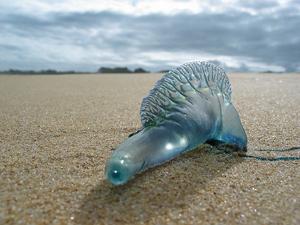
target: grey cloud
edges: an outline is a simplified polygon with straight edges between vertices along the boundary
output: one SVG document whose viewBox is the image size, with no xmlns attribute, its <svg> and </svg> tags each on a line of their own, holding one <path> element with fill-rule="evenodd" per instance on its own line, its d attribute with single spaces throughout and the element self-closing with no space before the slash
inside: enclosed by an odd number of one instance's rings
<svg viewBox="0 0 300 225">
<path fill-rule="evenodd" d="M 4 33 L 20 35 L 33 41 L 40 40 L 47 42 L 54 42 L 57 46 L 68 45 L 98 50 L 101 52 L 109 50 L 114 53 L 116 57 L 124 59 L 124 66 L 128 56 L 150 51 L 167 51 L 175 55 L 179 53 L 191 54 L 204 53 L 236 57 L 244 60 L 249 58 L 262 63 L 280 66 L 291 72 L 300 66 L 300 29 L 300 14 L 291 7 L 276 12 L 276 14 L 260 14 L 255 16 L 233 10 L 217 14 L 212 13 L 190 14 L 176 14 L 171 16 L 156 14 L 141 16 L 133 16 L 109 12 L 65 13 L 53 13 L 43 17 L 34 17 L 26 15 L 11 15 L 0 17 L 0 27 Z M 1 55 L 13 50 L 17 55 L 20 45 L 15 46 L 11 43 L 5 47 L 0 41 Z M 168 64 L 164 61 L 158 62 L 148 59 L 155 65 L 153 69 L 160 68 Z M 270 7 L 275 2 L 269 1 L 263 4 L 251 5 L 246 7 Z M 241 61 L 241 65 L 245 66 L 246 61 Z M 25 54 L 21 49 L 18 54 Z M 115 58 L 111 58 L 111 65 Z"/>
<path fill-rule="evenodd" d="M 253 9 L 264 9 L 278 6 L 278 2 L 273 0 L 264 0 L 262 1 L 241 1 L 239 4 L 239 6 L 242 6 L 246 8 Z"/>
</svg>

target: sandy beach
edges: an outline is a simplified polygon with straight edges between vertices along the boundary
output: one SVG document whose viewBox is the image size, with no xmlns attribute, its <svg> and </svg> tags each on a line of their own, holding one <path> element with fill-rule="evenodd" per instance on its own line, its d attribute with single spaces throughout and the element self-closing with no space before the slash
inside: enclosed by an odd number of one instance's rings
<svg viewBox="0 0 300 225">
<path fill-rule="evenodd" d="M 274 162 L 260 161 L 223 154 L 215 154 L 211 146 L 205 145 L 170 162 L 141 174 L 124 186 L 114 187 L 104 179 L 104 171 L 105 163 L 115 147 L 131 133 L 140 128 L 139 108 L 142 99 L 162 74 L 137 74 L 119 75 L 70 75 L 48 76 L 0 76 L 0 224 L 239 224 L 300 224 L 300 161 L 278 161 Z M 240 114 L 241 119 L 248 136 L 248 154 L 271 157 L 272 156 L 299 156 L 299 151 L 289 152 L 256 151 L 265 148 L 300 146 L 300 74 L 250 74 L 229 74 L 233 91 L 233 101 Z"/>
</svg>

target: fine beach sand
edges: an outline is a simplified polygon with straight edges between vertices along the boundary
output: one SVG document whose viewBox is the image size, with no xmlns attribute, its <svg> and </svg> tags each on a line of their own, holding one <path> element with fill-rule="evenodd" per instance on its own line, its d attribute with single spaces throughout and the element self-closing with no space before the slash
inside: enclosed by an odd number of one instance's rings
<svg viewBox="0 0 300 225">
<path fill-rule="evenodd" d="M 79 75 L 45 76 L 0 76 L 0 224 L 171 224 L 300 224 L 300 161 L 267 162 L 213 153 L 211 147 L 206 145 L 140 175 L 126 185 L 119 187 L 112 187 L 103 177 L 105 163 L 114 148 L 130 134 L 140 127 L 139 109 L 142 98 L 162 75 L 159 74 L 135 75 Z M 259 152 L 254 149 L 273 147 L 291 147 L 300 145 L 300 74 L 229 74 L 233 91 L 233 101 L 239 112 L 249 140 L 248 153 L 253 155 L 270 156 L 299 156 L 299 151 L 289 152 Z"/>
</svg>

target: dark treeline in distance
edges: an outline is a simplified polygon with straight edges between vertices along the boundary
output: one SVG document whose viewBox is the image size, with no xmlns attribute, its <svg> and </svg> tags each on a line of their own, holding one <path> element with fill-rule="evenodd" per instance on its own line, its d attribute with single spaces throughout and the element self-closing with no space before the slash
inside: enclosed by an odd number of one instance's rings
<svg viewBox="0 0 300 225">
<path fill-rule="evenodd" d="M 8 74 L 13 75 L 53 75 L 74 74 L 93 74 L 97 73 L 104 74 L 110 74 L 141 73 L 150 73 L 150 71 L 148 71 L 142 68 L 137 68 L 133 70 L 131 70 L 127 67 L 100 67 L 97 71 L 93 72 L 84 72 L 86 71 L 81 72 L 72 70 L 64 71 L 58 71 L 53 69 L 41 70 L 29 70 L 11 69 L 3 71 L 0 71 L 0 75 L 4 75 Z M 246 70 L 238 70 L 226 67 L 225 70 L 228 72 L 250 72 L 252 71 Z M 260 73 L 284 73 L 282 72 L 277 72 L 269 70 L 265 70 L 267 71 L 260 71 Z M 165 69 L 157 71 L 157 73 L 166 73 L 170 71 L 168 70 Z"/>
<path fill-rule="evenodd" d="M 71 70 L 69 71 L 58 71 L 53 69 L 41 70 L 24 70 L 14 69 L 10 69 L 5 71 L 0 71 L 0 74 L 4 74 L 21 75 L 44 75 L 71 74 L 89 74 L 94 73 L 96 72 L 80 72 Z M 112 68 L 108 67 L 100 67 L 96 73 L 149 73 L 150 72 L 142 68 L 137 68 L 133 70 L 131 70 L 126 67 L 114 67 Z"/>
<path fill-rule="evenodd" d="M 13 74 L 18 75 L 16 74 L 29 75 L 38 75 L 43 74 L 47 75 L 56 74 L 78 74 L 82 72 L 70 71 L 59 71 L 51 69 L 43 70 L 37 70 L 39 71 L 33 70 L 25 70 L 9 69 L 11 70 L 4 71 L 0 71 L 0 74 Z"/>
<path fill-rule="evenodd" d="M 149 71 L 147 71 L 142 68 L 137 68 L 133 70 L 131 70 L 126 67 L 116 67 L 112 68 L 108 67 L 101 67 L 100 69 L 99 67 L 98 73 L 149 73 Z"/>
</svg>

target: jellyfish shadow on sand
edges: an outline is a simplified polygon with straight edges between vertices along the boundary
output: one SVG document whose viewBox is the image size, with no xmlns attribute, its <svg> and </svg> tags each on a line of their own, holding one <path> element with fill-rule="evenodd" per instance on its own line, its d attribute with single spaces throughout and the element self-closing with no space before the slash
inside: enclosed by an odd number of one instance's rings
<svg viewBox="0 0 300 225">
<path fill-rule="evenodd" d="M 167 215 L 188 208 L 195 197 L 201 195 L 205 195 L 205 188 L 210 181 L 217 177 L 224 175 L 225 171 L 242 162 L 243 159 L 232 155 L 215 153 L 215 148 L 208 145 L 204 145 L 190 152 L 184 154 L 169 162 L 157 167 L 148 170 L 143 173 L 138 175 L 132 180 L 126 184 L 121 186 L 113 186 L 103 179 L 100 183 L 87 194 L 81 203 L 80 209 L 75 215 L 74 222 L 78 224 L 114 224 L 118 223 L 127 224 L 132 224 L 142 222 L 154 222 Z"/>
</svg>

